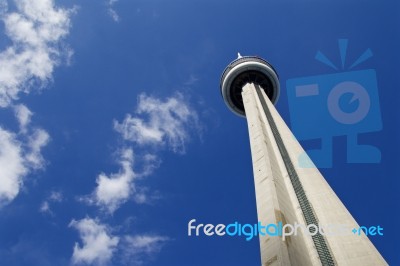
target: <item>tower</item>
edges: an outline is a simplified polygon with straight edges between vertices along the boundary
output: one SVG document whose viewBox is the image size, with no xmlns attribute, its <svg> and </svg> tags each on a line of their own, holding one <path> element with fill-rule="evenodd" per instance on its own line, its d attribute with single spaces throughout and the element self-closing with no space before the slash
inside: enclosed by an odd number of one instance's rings
<svg viewBox="0 0 400 266">
<path fill-rule="evenodd" d="M 230 63 L 223 72 L 220 85 L 222 96 L 229 109 L 236 114 L 247 118 L 252 158 L 257 209 L 258 220 L 263 225 L 273 224 L 292 225 L 298 224 L 308 226 L 309 231 L 298 230 L 297 234 L 283 238 L 278 236 L 260 235 L 261 266 L 274 265 L 363 265 L 388 265 L 385 261 L 326 181 L 317 168 L 313 167 L 299 167 L 299 161 L 312 163 L 277 111 L 273 104 L 278 100 L 280 87 L 278 76 L 271 64 L 261 58 L 253 56 L 239 57 L 239 58 Z M 328 225 L 334 226 L 335 233 L 328 234 Z M 318 230 L 323 227 L 327 230 Z"/>
</svg>

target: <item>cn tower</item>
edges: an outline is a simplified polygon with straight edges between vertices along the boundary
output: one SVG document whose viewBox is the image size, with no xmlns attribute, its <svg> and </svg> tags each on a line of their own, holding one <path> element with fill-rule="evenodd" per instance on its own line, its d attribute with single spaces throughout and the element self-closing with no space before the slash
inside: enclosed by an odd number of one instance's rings
<svg viewBox="0 0 400 266">
<path fill-rule="evenodd" d="M 299 166 L 299 160 L 310 160 L 303 149 L 277 111 L 274 105 L 279 98 L 280 86 L 277 72 L 270 63 L 260 57 L 252 56 L 240 57 L 232 62 L 225 68 L 221 78 L 220 87 L 223 98 L 228 108 L 234 113 L 247 119 L 251 150 L 258 220 L 263 224 L 302 224 L 306 226 L 339 225 L 349 230 L 342 230 L 341 234 L 327 234 L 314 229 L 307 234 L 300 230 L 297 235 L 283 238 L 266 234 L 259 236 L 262 266 L 277 265 L 329 265 L 374 266 L 387 264 L 363 231 L 358 229 L 355 234 L 351 231 L 360 227 L 329 185 L 316 167 L 303 168 Z"/>
</svg>

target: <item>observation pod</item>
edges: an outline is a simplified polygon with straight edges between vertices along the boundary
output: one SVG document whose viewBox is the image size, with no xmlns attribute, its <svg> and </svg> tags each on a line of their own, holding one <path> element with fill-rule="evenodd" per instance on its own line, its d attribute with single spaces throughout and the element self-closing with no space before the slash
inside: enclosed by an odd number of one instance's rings
<svg viewBox="0 0 400 266">
<path fill-rule="evenodd" d="M 242 57 L 240 56 L 236 60 L 232 61 L 225 69 L 221 77 L 220 86 L 222 96 L 229 109 L 236 114 L 245 118 L 245 113 L 242 95 L 242 87 L 248 83 L 258 84 L 265 92 L 271 102 L 275 104 L 279 98 L 280 88 L 278 75 L 272 65 L 262 58 L 255 56 L 246 56 Z"/>
</svg>

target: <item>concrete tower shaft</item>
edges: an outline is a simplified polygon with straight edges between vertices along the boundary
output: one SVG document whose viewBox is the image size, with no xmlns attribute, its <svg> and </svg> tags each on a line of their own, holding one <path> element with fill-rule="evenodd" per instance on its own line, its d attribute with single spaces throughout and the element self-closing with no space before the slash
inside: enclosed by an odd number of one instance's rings
<svg viewBox="0 0 400 266">
<path fill-rule="evenodd" d="M 351 232 L 353 228 L 360 227 L 318 170 L 313 165 L 309 158 L 273 105 L 279 94 L 279 85 L 278 76 L 272 66 L 264 60 L 258 57 L 242 57 L 232 62 L 225 70 L 221 79 L 221 91 L 228 108 L 240 116 L 246 116 L 249 133 L 253 167 L 258 220 L 263 224 L 301 224 L 305 226 L 337 225 L 349 228 L 343 234 L 337 235 L 323 234 L 316 230 L 313 234 L 306 234 L 301 231 L 296 235 L 283 239 L 277 236 L 260 235 L 260 241 L 261 261 L 263 266 L 272 265 L 352 265 L 359 266 L 370 265 L 388 265 L 363 232 L 359 235 Z M 310 167 L 301 167 L 300 162 Z"/>
</svg>

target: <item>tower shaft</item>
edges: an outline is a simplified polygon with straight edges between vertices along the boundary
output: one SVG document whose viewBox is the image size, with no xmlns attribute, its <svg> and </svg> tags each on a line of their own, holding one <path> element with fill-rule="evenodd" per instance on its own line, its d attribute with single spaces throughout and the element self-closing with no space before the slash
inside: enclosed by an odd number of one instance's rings
<svg viewBox="0 0 400 266">
<path fill-rule="evenodd" d="M 256 84 L 248 83 L 243 86 L 242 97 L 248 125 L 253 167 L 258 219 L 263 225 L 280 223 L 284 224 L 319 225 L 343 226 L 348 230 L 339 235 L 323 235 L 318 232 L 312 236 L 298 229 L 296 236 L 290 236 L 283 239 L 278 236 L 260 236 L 261 261 L 263 266 L 272 265 L 388 265 L 365 234 L 352 234 L 351 229 L 360 227 L 336 195 L 318 170 L 312 163 L 263 90 Z M 308 168 L 303 166 L 308 164 Z"/>
</svg>

